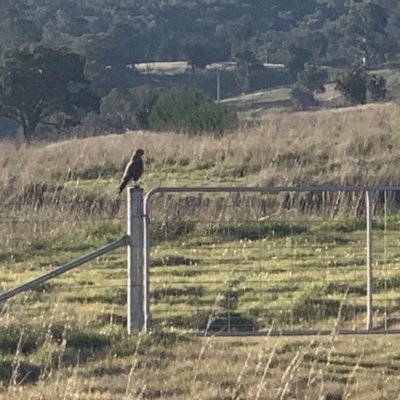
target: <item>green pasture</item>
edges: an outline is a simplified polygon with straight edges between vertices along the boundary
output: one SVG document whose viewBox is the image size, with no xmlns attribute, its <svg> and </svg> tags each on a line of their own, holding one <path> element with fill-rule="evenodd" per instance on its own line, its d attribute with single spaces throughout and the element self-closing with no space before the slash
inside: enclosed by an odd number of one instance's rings
<svg viewBox="0 0 400 400">
<path fill-rule="evenodd" d="M 338 322 L 342 328 L 364 328 L 366 320 L 366 237 L 363 219 L 351 221 L 270 221 L 210 224 L 201 223 L 185 224 L 159 222 L 155 220 L 151 222 L 151 266 L 150 277 L 152 323 L 154 329 L 173 328 L 187 332 L 203 329 L 211 323 L 214 329 L 230 330 L 305 329 L 332 329 Z M 6 306 L 7 312 L 0 317 L 4 323 L 65 321 L 78 325 L 84 324 L 89 330 L 100 331 L 106 327 L 124 328 L 126 311 L 126 249 L 120 249 L 67 273 L 9 301 Z M 50 234 L 45 231 L 13 249 L 4 249 L 0 252 L 1 290 L 6 290 L 42 274 L 83 255 L 123 235 L 125 222 L 121 220 L 109 221 L 83 221 L 66 231 L 50 227 Z M 399 312 L 400 300 L 398 293 L 400 282 L 398 239 L 393 222 L 388 227 L 378 223 L 374 232 L 374 298 L 377 311 L 375 318 L 380 323 Z"/>
</svg>

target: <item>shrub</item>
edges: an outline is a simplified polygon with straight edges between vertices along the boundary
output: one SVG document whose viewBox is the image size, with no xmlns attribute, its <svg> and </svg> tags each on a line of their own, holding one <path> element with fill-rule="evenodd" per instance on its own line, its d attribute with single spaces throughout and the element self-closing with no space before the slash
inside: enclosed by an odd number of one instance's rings
<svg viewBox="0 0 400 400">
<path fill-rule="evenodd" d="M 135 115 L 140 127 L 144 129 L 149 129 L 149 118 L 158 99 L 160 94 L 160 92 L 156 90 L 149 90 L 143 97 L 140 104 L 136 110 Z"/>
<path fill-rule="evenodd" d="M 365 104 L 367 101 L 367 86 L 368 76 L 364 69 L 358 68 L 348 72 L 340 75 L 336 81 L 336 90 L 340 91 L 348 101 L 349 101 L 353 104 Z"/>
<path fill-rule="evenodd" d="M 220 135 L 225 131 L 233 129 L 237 127 L 237 120 L 236 115 L 226 108 L 222 106 L 215 104 L 213 100 L 190 88 L 183 89 L 165 92 L 159 95 L 152 109 L 148 118 L 148 127 L 152 130 L 176 130 L 186 132 L 192 135 L 199 135 L 206 132 Z"/>
<path fill-rule="evenodd" d="M 308 49 L 302 48 L 295 45 L 291 45 L 288 47 L 289 57 L 287 64 L 287 68 L 294 79 L 297 79 L 299 74 L 304 71 L 306 63 L 310 61 L 312 54 Z"/>
<path fill-rule="evenodd" d="M 375 101 L 379 101 L 385 99 L 387 94 L 386 81 L 387 80 L 383 77 L 377 77 L 375 74 L 370 77 L 368 84 L 368 90 L 370 94 L 371 99 Z"/>
<path fill-rule="evenodd" d="M 306 109 L 308 108 L 316 105 L 316 101 L 312 92 L 308 89 L 298 84 L 292 89 L 291 94 L 291 100 L 294 108 L 299 109 Z"/>
<path fill-rule="evenodd" d="M 325 93 L 325 84 L 329 77 L 327 70 L 320 69 L 307 63 L 302 66 L 302 70 L 297 73 L 297 82 L 291 92 L 291 101 L 294 108 L 303 110 L 317 105 L 314 95 L 314 92 L 321 93 Z"/>
<path fill-rule="evenodd" d="M 370 77 L 364 69 L 358 68 L 343 74 L 337 79 L 336 89 L 340 91 L 352 104 L 366 104 L 368 94 L 373 101 L 383 100 L 386 96 L 387 92 L 386 85 L 386 79 L 383 77 L 377 77 L 375 74 Z"/>
<path fill-rule="evenodd" d="M 307 89 L 311 92 L 324 93 L 325 91 L 325 86 L 324 86 L 327 81 L 329 77 L 328 71 L 325 69 L 320 69 L 316 67 L 307 64 L 305 69 L 300 73 L 298 75 L 298 82 Z"/>
</svg>

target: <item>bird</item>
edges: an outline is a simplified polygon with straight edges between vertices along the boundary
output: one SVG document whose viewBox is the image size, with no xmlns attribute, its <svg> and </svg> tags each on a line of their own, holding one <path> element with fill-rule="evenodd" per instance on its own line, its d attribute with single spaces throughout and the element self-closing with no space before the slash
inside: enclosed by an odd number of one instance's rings
<svg viewBox="0 0 400 400">
<path fill-rule="evenodd" d="M 141 149 L 137 149 L 132 156 L 131 160 L 127 165 L 122 179 L 119 188 L 119 194 L 121 194 L 131 179 L 136 183 L 143 173 L 144 170 L 142 156 L 144 155 L 144 151 Z"/>
</svg>

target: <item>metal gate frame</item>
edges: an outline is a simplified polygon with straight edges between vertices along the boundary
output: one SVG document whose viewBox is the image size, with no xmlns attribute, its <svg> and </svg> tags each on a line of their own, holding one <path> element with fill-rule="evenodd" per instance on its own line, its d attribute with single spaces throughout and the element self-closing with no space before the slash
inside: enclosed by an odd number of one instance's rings
<svg viewBox="0 0 400 400">
<path fill-rule="evenodd" d="M 347 330 L 338 330 L 336 334 L 386 334 L 390 333 L 395 334 L 400 333 L 400 329 L 374 329 L 373 324 L 373 279 L 372 236 L 373 210 L 373 193 L 376 191 L 400 191 L 400 186 L 345 186 L 314 185 L 310 186 L 245 187 L 158 187 L 148 192 L 144 198 L 143 207 L 144 212 L 143 217 L 143 230 L 143 301 L 144 319 L 143 330 L 147 332 L 150 328 L 150 294 L 149 290 L 150 276 L 149 221 L 150 205 L 149 205 L 151 198 L 157 194 L 164 193 L 274 193 L 287 192 L 291 193 L 310 192 L 337 191 L 344 192 L 364 192 L 366 201 L 366 259 L 367 291 L 366 300 L 367 320 L 365 329 Z M 279 331 L 271 330 L 264 332 L 230 332 L 210 333 L 205 331 L 196 333 L 200 336 L 273 336 L 322 335 L 328 335 L 332 333 L 332 330 L 327 331 L 313 330 L 297 330 L 293 331 L 285 330 Z"/>
</svg>

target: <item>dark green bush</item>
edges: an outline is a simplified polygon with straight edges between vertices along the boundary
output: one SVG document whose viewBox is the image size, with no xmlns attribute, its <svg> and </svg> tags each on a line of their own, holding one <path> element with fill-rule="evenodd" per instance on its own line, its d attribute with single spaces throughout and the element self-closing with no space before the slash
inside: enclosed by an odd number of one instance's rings
<svg viewBox="0 0 400 400">
<path fill-rule="evenodd" d="M 231 130 L 237 127 L 237 118 L 231 111 L 224 107 L 216 104 L 213 100 L 190 88 L 183 89 L 165 92 L 160 94 L 152 109 L 148 119 L 150 129 L 159 131 L 166 130 L 176 130 L 186 132 L 191 135 L 199 135 L 203 133 L 211 133 L 220 135 L 226 131 Z"/>
<path fill-rule="evenodd" d="M 365 104 L 367 101 L 367 90 L 368 76 L 365 70 L 360 68 L 356 68 L 348 72 L 342 74 L 337 78 L 336 83 L 336 88 L 350 103 L 354 105 L 359 104 Z"/>
<path fill-rule="evenodd" d="M 302 110 L 307 109 L 316 105 L 317 104 L 313 94 L 310 90 L 302 86 L 297 84 L 292 90 L 291 93 L 291 100 L 294 108 Z"/>
<path fill-rule="evenodd" d="M 325 69 L 317 68 L 317 67 L 306 64 L 306 68 L 298 75 L 298 83 L 305 88 L 307 88 L 310 92 L 325 93 L 325 84 L 328 80 L 329 76 L 328 71 Z"/>
<path fill-rule="evenodd" d="M 385 78 L 381 76 L 379 77 L 374 74 L 370 77 L 368 84 L 368 90 L 370 94 L 371 99 L 374 101 L 378 101 L 383 100 L 386 98 L 387 92 L 387 82 Z"/>
<path fill-rule="evenodd" d="M 89 349 L 95 351 L 101 350 L 106 347 L 110 345 L 110 339 L 106 336 L 93 333 L 74 332 L 68 337 L 67 342 L 67 347 L 84 350 L 85 349 Z"/>
<path fill-rule="evenodd" d="M 149 129 L 149 118 L 152 111 L 159 97 L 160 93 L 158 90 L 151 90 L 142 97 L 140 104 L 136 111 L 136 118 L 138 122 L 140 127 L 144 129 Z"/>
<path fill-rule="evenodd" d="M 19 349 L 20 353 L 26 354 L 34 352 L 38 347 L 38 332 L 35 330 L 27 330 L 25 331 L 21 328 L 13 325 L 8 327 L 0 327 L 0 353 L 5 354 L 14 354 Z"/>
<path fill-rule="evenodd" d="M 363 69 L 357 68 L 341 75 L 337 80 L 336 89 L 340 91 L 345 97 L 348 100 L 353 104 L 363 104 L 367 103 L 368 93 L 371 100 L 376 101 L 384 100 L 387 94 L 386 81 L 385 77 L 378 77 L 376 74 L 370 75 Z"/>
<path fill-rule="evenodd" d="M 24 362 L 19 362 L 17 371 L 15 370 L 16 366 L 14 365 L 12 360 L 0 360 L 0 382 L 9 384 L 11 380 L 16 379 L 16 383 L 20 384 L 25 383 L 38 382 L 40 375 L 40 367 L 36 365 L 30 363 Z"/>
</svg>

